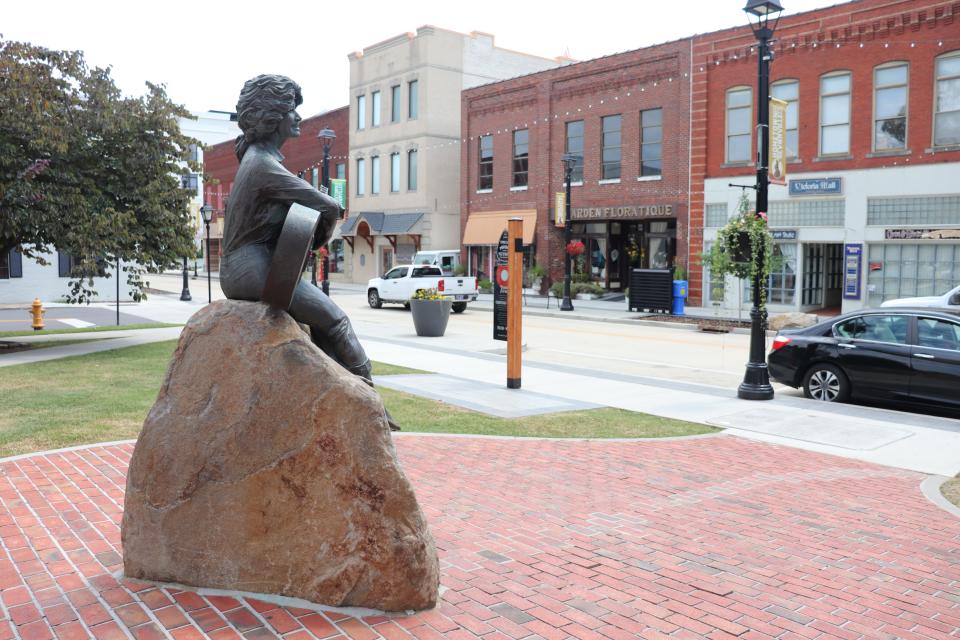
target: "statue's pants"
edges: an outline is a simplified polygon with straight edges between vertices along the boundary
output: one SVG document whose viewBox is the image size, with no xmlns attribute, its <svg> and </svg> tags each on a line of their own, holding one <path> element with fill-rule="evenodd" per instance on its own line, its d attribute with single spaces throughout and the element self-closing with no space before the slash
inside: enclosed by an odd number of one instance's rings
<svg viewBox="0 0 960 640">
<path fill-rule="evenodd" d="M 288 313 L 297 321 L 309 325 L 313 342 L 350 372 L 370 379 L 370 362 L 354 332 L 347 315 L 319 288 L 302 280 L 297 285 Z M 273 250 L 272 245 L 248 245 L 231 252 L 222 259 L 220 273 L 221 288 L 228 299 L 259 301 L 267 277 Z"/>
</svg>

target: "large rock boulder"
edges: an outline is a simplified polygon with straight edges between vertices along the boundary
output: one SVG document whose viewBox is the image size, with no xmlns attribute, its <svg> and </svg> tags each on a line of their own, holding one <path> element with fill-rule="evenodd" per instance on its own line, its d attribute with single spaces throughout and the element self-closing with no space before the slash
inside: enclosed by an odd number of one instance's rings
<svg viewBox="0 0 960 640">
<path fill-rule="evenodd" d="M 796 312 L 789 312 L 771 316 L 768 321 L 768 328 L 778 331 L 785 328 L 804 328 L 816 324 L 819 320 L 818 315 Z"/>
<path fill-rule="evenodd" d="M 360 606 L 389 611 L 432 608 L 437 602 L 439 583 L 435 546 L 413 491 L 398 462 L 380 398 L 374 390 L 321 352 L 292 318 L 261 303 L 220 300 L 196 313 L 185 327 L 157 399 L 146 420 L 129 466 L 122 529 L 125 574 L 129 577 L 197 586 L 284 595 L 335 606 Z"/>
</svg>

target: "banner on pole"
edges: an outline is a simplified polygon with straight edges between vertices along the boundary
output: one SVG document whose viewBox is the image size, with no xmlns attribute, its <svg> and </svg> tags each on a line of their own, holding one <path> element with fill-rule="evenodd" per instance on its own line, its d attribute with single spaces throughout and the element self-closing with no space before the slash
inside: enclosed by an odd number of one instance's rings
<svg viewBox="0 0 960 640">
<path fill-rule="evenodd" d="M 787 112 L 787 102 L 774 98 L 770 98 L 769 107 L 769 141 L 768 180 L 772 184 L 786 185 L 787 163 L 786 134 Z"/>
<path fill-rule="evenodd" d="M 566 223 L 566 196 L 565 192 L 555 192 L 555 226 L 560 227 L 564 227 Z"/>
<path fill-rule="evenodd" d="M 346 208 L 346 179 L 330 179 L 330 194 L 333 199 L 336 200 L 342 209 Z"/>
</svg>

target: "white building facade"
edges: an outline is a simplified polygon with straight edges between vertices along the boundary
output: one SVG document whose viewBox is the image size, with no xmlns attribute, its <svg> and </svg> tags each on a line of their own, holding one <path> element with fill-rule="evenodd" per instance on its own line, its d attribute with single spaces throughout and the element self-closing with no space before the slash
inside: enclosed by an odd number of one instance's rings
<svg viewBox="0 0 960 640">
<path fill-rule="evenodd" d="M 548 59 L 495 47 L 493 36 L 476 32 L 464 34 L 424 25 L 415 33 L 406 33 L 349 55 L 350 69 L 350 212 L 337 234 L 347 243 L 344 272 L 340 278 L 360 284 L 387 271 L 392 265 L 410 261 L 417 250 L 458 249 L 460 234 L 460 93 L 465 88 L 558 66 L 567 59 Z"/>
</svg>

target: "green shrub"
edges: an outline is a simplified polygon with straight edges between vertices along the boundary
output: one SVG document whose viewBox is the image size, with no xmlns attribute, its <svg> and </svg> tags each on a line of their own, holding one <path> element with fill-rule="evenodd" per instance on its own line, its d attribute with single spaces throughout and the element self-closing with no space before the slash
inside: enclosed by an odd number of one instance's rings
<svg viewBox="0 0 960 640">
<path fill-rule="evenodd" d="M 478 283 L 478 288 L 480 292 L 485 293 L 491 293 L 493 289 L 493 284 L 491 280 L 487 279 L 481 279 Z"/>
</svg>

